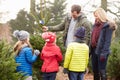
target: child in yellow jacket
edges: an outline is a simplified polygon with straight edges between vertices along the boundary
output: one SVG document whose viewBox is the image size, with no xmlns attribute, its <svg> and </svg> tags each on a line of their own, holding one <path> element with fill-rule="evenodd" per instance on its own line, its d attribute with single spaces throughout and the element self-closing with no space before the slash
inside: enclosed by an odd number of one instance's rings
<svg viewBox="0 0 120 80">
<path fill-rule="evenodd" d="M 69 74 L 68 75 L 70 80 L 83 80 L 85 70 L 86 70 L 88 64 L 89 54 L 89 48 L 85 42 L 84 43 L 85 35 L 85 28 L 83 27 L 81 27 L 77 29 L 74 36 L 75 36 L 75 41 L 69 44 L 67 48 L 67 50 L 65 56 L 64 67 L 64 71 L 62 72 L 67 73 L 68 73 L 69 70 Z"/>
</svg>

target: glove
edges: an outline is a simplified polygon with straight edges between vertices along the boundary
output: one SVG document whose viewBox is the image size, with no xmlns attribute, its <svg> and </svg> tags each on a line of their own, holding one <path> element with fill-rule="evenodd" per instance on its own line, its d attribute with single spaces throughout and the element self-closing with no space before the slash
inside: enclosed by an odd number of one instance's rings
<svg viewBox="0 0 120 80">
<path fill-rule="evenodd" d="M 38 56 L 40 53 L 40 51 L 38 50 L 34 50 L 34 54 Z"/>
<path fill-rule="evenodd" d="M 100 61 L 103 62 L 106 60 L 107 56 L 107 54 L 106 53 L 102 54 L 104 53 L 100 54 Z"/>
<path fill-rule="evenodd" d="M 69 72 L 70 71 L 66 68 L 64 68 L 63 72 L 64 74 L 68 74 Z"/>
</svg>

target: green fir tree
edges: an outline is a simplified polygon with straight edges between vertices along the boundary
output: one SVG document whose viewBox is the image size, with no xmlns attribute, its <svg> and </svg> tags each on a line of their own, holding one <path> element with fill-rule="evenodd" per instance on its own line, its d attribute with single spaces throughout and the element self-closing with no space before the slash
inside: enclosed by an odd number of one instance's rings
<svg viewBox="0 0 120 80">
<path fill-rule="evenodd" d="M 60 24 L 65 16 L 65 11 L 66 5 L 67 5 L 65 1 L 67 0 L 54 0 L 54 2 L 49 2 L 50 6 L 51 15 L 50 22 L 49 20 L 48 25 L 52 25 L 50 26 Z"/>
<path fill-rule="evenodd" d="M 6 42 L 2 41 L 0 41 L 0 80 L 20 80 L 18 79 L 23 80 L 24 80 L 21 74 L 16 72 L 16 66 L 19 65 L 15 63 L 14 56 L 11 54 L 13 54 L 12 47 L 11 49 L 10 45 L 6 44 Z"/>
</svg>

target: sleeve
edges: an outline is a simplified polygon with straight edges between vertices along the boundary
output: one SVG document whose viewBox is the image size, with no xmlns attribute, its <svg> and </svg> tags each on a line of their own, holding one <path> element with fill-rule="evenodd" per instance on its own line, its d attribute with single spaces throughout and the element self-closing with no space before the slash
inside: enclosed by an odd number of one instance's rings
<svg viewBox="0 0 120 80">
<path fill-rule="evenodd" d="M 60 62 L 61 62 L 63 58 L 60 48 L 58 46 L 57 50 L 58 48 L 57 52 L 58 50 L 57 55 L 57 61 Z"/>
<path fill-rule="evenodd" d="M 67 21 L 63 20 L 65 21 L 60 24 L 55 26 L 48 26 L 48 30 L 55 32 L 56 31 L 63 31 L 65 28 L 65 22 Z"/>
<path fill-rule="evenodd" d="M 85 21 L 83 25 L 86 29 L 86 32 L 85 35 L 86 33 L 85 37 L 87 45 L 91 44 L 90 43 L 91 31 L 92 24 L 88 21 L 86 21 L 86 23 Z"/>
<path fill-rule="evenodd" d="M 40 59 L 43 60 L 44 60 L 43 53 L 40 54 Z"/>
<path fill-rule="evenodd" d="M 24 52 L 26 53 L 26 58 L 29 63 L 32 63 L 36 61 L 37 57 L 35 54 L 32 54 L 32 49 L 28 49 Z"/>
<path fill-rule="evenodd" d="M 89 58 L 89 47 L 88 47 L 86 55 L 86 67 L 87 69 Z"/>
<path fill-rule="evenodd" d="M 68 68 L 69 67 L 69 63 L 70 63 L 73 51 L 71 45 L 69 44 L 67 48 L 67 50 L 65 54 L 64 64 L 64 68 Z"/>
<path fill-rule="evenodd" d="M 44 48 L 43 46 L 43 48 L 40 55 L 40 59 L 43 60 L 44 60 L 43 52 Z"/>
<path fill-rule="evenodd" d="M 112 34 L 113 30 L 108 27 L 107 27 L 105 31 L 104 37 L 105 35 L 104 39 L 104 43 L 102 53 L 105 54 L 105 53 L 108 54 L 110 53 L 109 50 L 111 42 Z"/>
</svg>

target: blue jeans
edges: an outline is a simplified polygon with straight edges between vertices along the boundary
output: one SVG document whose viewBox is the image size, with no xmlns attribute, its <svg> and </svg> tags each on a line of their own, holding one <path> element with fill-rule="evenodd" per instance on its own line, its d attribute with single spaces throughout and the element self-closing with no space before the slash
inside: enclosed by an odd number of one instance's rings
<svg viewBox="0 0 120 80">
<path fill-rule="evenodd" d="M 70 71 L 68 75 L 70 80 L 83 80 L 84 78 L 84 72 L 76 72 Z"/>
<path fill-rule="evenodd" d="M 43 73 L 43 77 L 42 75 L 43 80 L 55 80 L 56 76 L 56 73 L 58 72 L 50 72 L 48 73 Z"/>
</svg>

